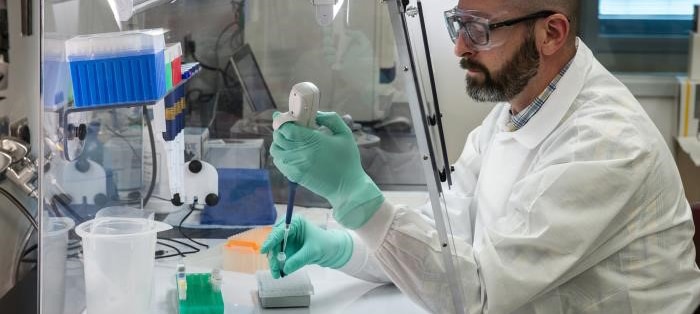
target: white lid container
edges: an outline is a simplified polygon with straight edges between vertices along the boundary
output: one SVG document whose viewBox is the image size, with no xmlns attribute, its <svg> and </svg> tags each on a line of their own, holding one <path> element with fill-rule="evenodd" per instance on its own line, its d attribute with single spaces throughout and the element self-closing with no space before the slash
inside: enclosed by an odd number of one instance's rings
<svg viewBox="0 0 700 314">
<path fill-rule="evenodd" d="M 159 52 L 165 48 L 164 29 L 156 29 L 118 32 L 84 35 L 80 35 L 69 39 L 66 43 L 66 56 L 69 61 L 96 59 L 108 57 L 136 55 Z"/>
</svg>

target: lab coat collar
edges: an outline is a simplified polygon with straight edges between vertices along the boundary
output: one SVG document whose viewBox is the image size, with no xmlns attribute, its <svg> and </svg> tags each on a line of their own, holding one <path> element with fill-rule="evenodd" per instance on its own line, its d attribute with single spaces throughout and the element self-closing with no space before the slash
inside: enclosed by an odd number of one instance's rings
<svg viewBox="0 0 700 314">
<path fill-rule="evenodd" d="M 510 133 L 514 139 L 529 149 L 533 149 L 543 141 L 554 129 L 559 123 L 580 93 L 591 66 L 592 60 L 592 52 L 581 40 L 577 38 L 577 51 L 571 64 L 567 71 L 558 83 L 556 89 L 550 96 L 546 102 L 539 111 L 528 122 L 525 126 L 518 130 Z"/>
</svg>

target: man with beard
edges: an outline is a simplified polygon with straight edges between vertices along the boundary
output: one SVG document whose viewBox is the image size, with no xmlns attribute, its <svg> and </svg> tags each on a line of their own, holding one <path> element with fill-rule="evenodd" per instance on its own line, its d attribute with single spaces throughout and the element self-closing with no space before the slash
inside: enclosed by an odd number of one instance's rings
<svg viewBox="0 0 700 314">
<path fill-rule="evenodd" d="M 469 134 L 465 148 L 454 168 L 454 188 L 444 194 L 449 212 L 453 213 L 452 226 L 465 232 L 454 239 L 456 273 L 446 273 L 434 221 L 419 210 L 389 203 L 361 167 L 352 134 L 335 113 L 319 113 L 317 123 L 331 129 L 332 135 L 287 123 L 275 132 L 271 153 L 278 168 L 290 179 L 329 199 L 336 221 L 352 231 L 319 229 L 298 216 L 293 219 L 283 272 L 290 273 L 309 263 L 336 268 L 352 275 L 374 281 L 390 280 L 422 307 L 437 313 L 456 312 L 447 275 L 457 278 L 463 288 L 460 297 L 468 313 L 690 313 L 700 304 L 700 272 L 694 262 L 693 223 L 675 163 L 661 135 L 630 92 L 604 68 L 576 35 L 578 0 L 461 0 L 455 9 L 445 12 L 448 31 L 455 43 L 455 52 L 466 72 L 467 92 L 475 100 L 498 102 L 480 126 Z M 278 224 L 261 251 L 270 254 L 271 270 L 276 277 L 281 269 L 275 258 L 284 230 Z"/>
</svg>

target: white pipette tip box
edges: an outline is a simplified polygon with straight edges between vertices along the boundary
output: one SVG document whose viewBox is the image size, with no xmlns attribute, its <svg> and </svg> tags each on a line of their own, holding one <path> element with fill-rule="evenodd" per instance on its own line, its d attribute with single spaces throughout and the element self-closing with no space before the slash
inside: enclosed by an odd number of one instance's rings
<svg viewBox="0 0 700 314">
<path fill-rule="evenodd" d="M 279 279 L 274 279 L 269 270 L 266 271 L 257 271 L 256 276 L 258 287 L 258 294 L 261 304 L 265 308 L 279 308 L 306 307 L 310 306 L 311 297 L 314 293 L 313 286 L 307 273 L 303 269 Z"/>
</svg>

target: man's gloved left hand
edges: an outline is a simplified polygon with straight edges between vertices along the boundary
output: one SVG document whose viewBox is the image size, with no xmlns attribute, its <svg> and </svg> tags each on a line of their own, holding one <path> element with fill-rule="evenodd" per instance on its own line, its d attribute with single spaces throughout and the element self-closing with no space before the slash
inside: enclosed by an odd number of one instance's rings
<svg viewBox="0 0 700 314">
<path fill-rule="evenodd" d="M 331 132 L 321 129 L 314 130 L 300 126 L 292 122 L 285 123 L 273 133 L 273 141 L 270 150 L 275 165 L 288 179 L 305 187 L 328 200 L 333 207 L 334 218 L 342 225 L 351 229 L 357 229 L 366 223 L 380 207 L 384 200 L 382 193 L 376 185 L 363 170 L 358 149 L 352 132 L 338 114 L 334 113 L 318 112 L 316 122 L 319 126 L 326 127 Z"/>
<path fill-rule="evenodd" d="M 286 258 L 284 269 L 280 269 L 280 265 L 277 256 L 281 250 L 285 227 L 284 219 L 280 220 L 273 229 L 261 249 L 261 253 L 268 254 L 268 259 L 272 275 L 275 279 L 280 277 L 280 270 L 282 270 L 287 274 L 291 274 L 306 265 L 317 264 L 324 267 L 339 268 L 345 265 L 351 257 L 353 248 L 352 238 L 346 230 L 325 230 L 318 227 L 304 219 L 295 215 L 291 222 L 285 252 Z"/>
</svg>

